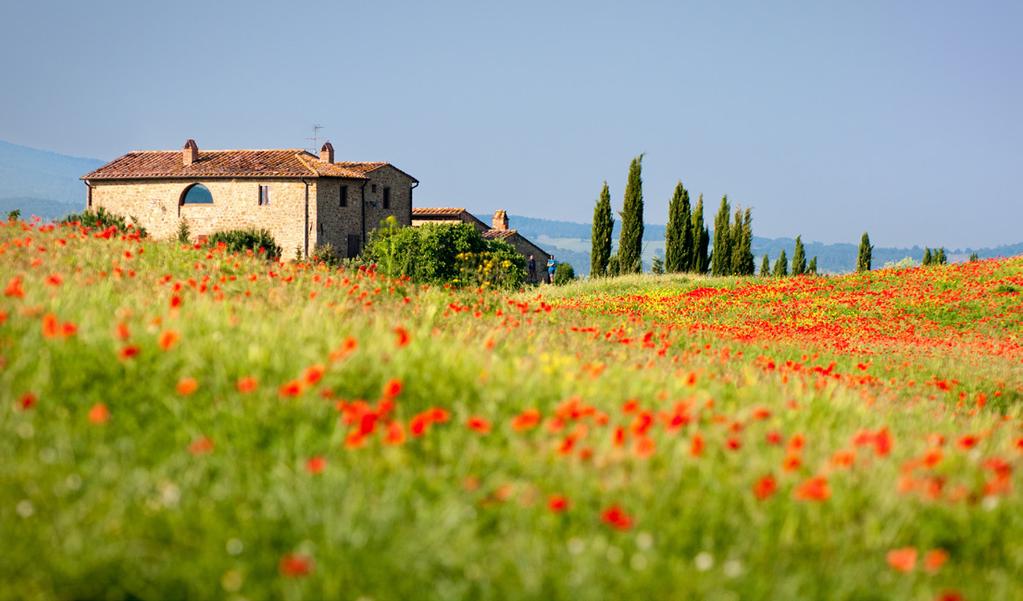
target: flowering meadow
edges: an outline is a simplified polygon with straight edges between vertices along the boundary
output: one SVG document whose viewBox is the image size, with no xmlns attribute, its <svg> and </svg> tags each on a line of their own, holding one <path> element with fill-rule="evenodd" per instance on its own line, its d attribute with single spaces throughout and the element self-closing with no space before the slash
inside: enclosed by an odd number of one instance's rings
<svg viewBox="0 0 1023 601">
<path fill-rule="evenodd" d="M 930 601 L 1023 599 L 1023 410 L 1023 258 L 818 278 L 629 277 L 507 292 L 426 287 L 384 278 L 371 269 L 346 271 L 142 239 L 114 231 L 5 221 L 0 235 L 0 599 L 889 599 Z"/>
</svg>

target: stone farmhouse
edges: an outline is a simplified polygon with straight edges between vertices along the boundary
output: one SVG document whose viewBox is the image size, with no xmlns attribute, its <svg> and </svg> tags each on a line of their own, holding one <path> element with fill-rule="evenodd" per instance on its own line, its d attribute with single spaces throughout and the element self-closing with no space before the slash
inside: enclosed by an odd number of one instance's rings
<svg viewBox="0 0 1023 601">
<path fill-rule="evenodd" d="M 530 275 L 530 282 L 535 283 L 547 280 L 546 264 L 548 256 L 547 252 L 523 236 L 515 230 L 509 228 L 509 220 L 506 210 L 499 210 L 494 213 L 490 226 L 486 224 L 463 208 L 442 207 L 444 208 L 412 208 L 412 226 L 418 226 L 429 223 L 468 223 L 477 229 L 484 238 L 500 240 L 508 243 L 527 259 L 532 255 L 536 261 L 537 269 L 536 275 Z"/>
<path fill-rule="evenodd" d="M 394 216 L 402 226 L 412 224 L 412 196 L 418 180 L 387 162 L 336 162 L 330 141 L 324 144 L 318 157 L 302 149 L 256 150 L 200 150 L 193 140 L 188 140 L 181 151 L 134 151 L 127 154 L 82 177 L 87 187 L 87 208 L 102 208 L 135 221 L 157 238 L 174 238 L 182 221 L 187 223 L 193 237 L 200 240 L 217 231 L 254 227 L 268 230 L 283 250 L 284 258 L 294 258 L 299 251 L 306 257 L 320 245 L 329 243 L 340 256 L 355 257 L 361 250 L 369 234 L 385 217 Z"/>
</svg>

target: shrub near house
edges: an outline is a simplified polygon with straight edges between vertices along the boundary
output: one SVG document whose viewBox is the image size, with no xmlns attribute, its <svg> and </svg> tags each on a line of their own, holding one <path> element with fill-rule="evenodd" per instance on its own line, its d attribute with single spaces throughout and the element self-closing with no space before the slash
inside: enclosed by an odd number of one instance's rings
<svg viewBox="0 0 1023 601">
<path fill-rule="evenodd" d="M 508 244 L 498 240 L 487 240 L 470 224 L 428 224 L 413 228 L 400 228 L 395 221 L 388 220 L 372 234 L 364 254 L 366 258 L 376 263 L 381 272 L 391 277 L 406 276 L 415 281 L 471 286 L 518 287 L 525 281 L 525 258 Z"/>
</svg>

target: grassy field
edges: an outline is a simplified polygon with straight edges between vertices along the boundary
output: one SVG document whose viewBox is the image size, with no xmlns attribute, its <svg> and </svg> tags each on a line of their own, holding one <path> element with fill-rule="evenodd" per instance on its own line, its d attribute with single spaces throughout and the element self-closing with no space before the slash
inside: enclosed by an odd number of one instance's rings
<svg viewBox="0 0 1023 601">
<path fill-rule="evenodd" d="M 758 279 L 642 276 L 517 292 L 458 291 L 383 280 L 370 271 L 346 273 L 98 232 L 5 223 L 0 229 L 0 580 L 0 599 L 829 599 L 968 600 L 1023 599 L 1023 521 L 1019 469 L 1023 456 L 1023 258 L 825 278 Z"/>
</svg>

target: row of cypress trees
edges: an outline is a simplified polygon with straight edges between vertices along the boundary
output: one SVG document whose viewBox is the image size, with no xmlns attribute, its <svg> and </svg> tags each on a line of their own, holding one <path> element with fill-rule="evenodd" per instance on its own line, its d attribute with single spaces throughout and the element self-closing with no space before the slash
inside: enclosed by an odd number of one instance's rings
<svg viewBox="0 0 1023 601">
<path fill-rule="evenodd" d="M 641 253 L 644 224 L 643 218 L 642 167 L 643 154 L 632 159 L 626 186 L 623 207 L 620 213 L 622 221 L 618 252 L 612 256 L 611 245 L 614 220 L 611 212 L 609 187 L 605 181 L 594 211 L 591 239 L 591 276 L 603 276 L 642 272 Z"/>
<path fill-rule="evenodd" d="M 703 194 L 699 195 L 695 208 L 691 206 L 689 193 L 679 180 L 669 203 L 669 216 L 666 228 L 666 252 L 662 271 L 670 273 L 686 272 L 717 275 L 755 275 L 755 268 L 752 247 L 752 210 L 736 206 L 733 218 L 727 195 L 723 197 L 714 221 L 714 242 L 710 249 L 710 231 L 704 222 Z M 618 252 L 611 255 L 614 222 L 608 184 L 604 182 L 594 210 L 591 239 L 591 276 L 598 277 L 642 272 L 641 256 L 643 229 L 642 154 L 631 160 L 621 216 L 622 222 Z M 801 237 L 797 236 L 791 267 L 792 275 L 817 274 L 817 257 L 807 261 Z M 769 257 L 764 255 L 759 275 L 788 276 L 790 263 L 783 249 L 771 270 Z M 864 232 L 859 251 L 857 271 L 870 271 L 872 248 L 868 234 Z M 658 273 L 662 269 L 659 259 L 654 267 Z"/>
</svg>

